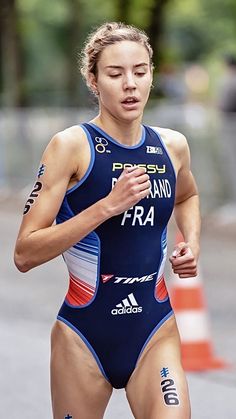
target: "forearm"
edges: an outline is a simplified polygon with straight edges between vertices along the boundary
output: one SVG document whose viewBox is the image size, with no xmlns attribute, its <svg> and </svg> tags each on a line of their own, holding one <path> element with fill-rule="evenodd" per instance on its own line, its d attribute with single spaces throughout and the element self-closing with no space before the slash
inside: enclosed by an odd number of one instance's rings
<svg viewBox="0 0 236 419">
<path fill-rule="evenodd" d="M 16 245 L 15 254 L 15 264 L 20 271 L 25 272 L 56 257 L 75 244 L 105 221 L 112 216 L 106 203 L 104 198 L 69 220 L 57 225 L 55 225 L 32 232 L 26 237 L 19 238 Z"/>
<path fill-rule="evenodd" d="M 194 253 L 197 258 L 199 254 L 199 246 L 201 223 L 200 211 L 199 200 L 199 196 L 197 195 L 193 195 L 185 200 L 176 204 L 174 214 L 175 212 L 175 217 L 177 225 L 184 238 L 185 242 L 189 243 L 190 247 Z"/>
</svg>

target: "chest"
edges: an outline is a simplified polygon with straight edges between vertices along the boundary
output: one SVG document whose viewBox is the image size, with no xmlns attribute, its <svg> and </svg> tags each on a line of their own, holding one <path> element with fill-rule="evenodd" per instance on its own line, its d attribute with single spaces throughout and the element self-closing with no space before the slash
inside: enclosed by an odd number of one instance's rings
<svg viewBox="0 0 236 419">
<path fill-rule="evenodd" d="M 169 156 L 165 148 L 160 139 L 155 133 L 151 133 L 146 130 L 142 143 L 138 147 L 132 148 L 123 147 L 111 141 L 100 133 L 90 131 L 88 139 L 90 143 L 91 153 L 91 157 L 89 167 L 84 177 L 67 195 L 68 202 L 72 210 L 75 214 L 79 212 L 108 195 L 120 176 L 124 169 L 135 165 L 144 168 L 149 176 L 151 185 L 149 197 L 144 199 L 123 214 L 119 224 L 125 226 L 130 224 L 133 226 L 153 226 L 157 220 L 168 218 L 173 209 L 175 192 L 175 174 L 173 166 Z"/>
</svg>

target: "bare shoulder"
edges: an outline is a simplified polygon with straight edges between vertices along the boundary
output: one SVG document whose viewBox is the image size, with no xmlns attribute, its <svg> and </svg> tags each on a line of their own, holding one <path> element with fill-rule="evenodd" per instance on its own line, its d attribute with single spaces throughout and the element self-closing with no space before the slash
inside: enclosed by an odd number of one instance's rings
<svg viewBox="0 0 236 419">
<path fill-rule="evenodd" d="M 82 149 L 84 144 L 86 140 L 86 136 L 83 130 L 80 125 L 75 125 L 58 132 L 53 136 L 48 146 L 48 147 L 58 149 L 62 149 L 64 153 L 65 152 L 68 153 L 72 153 L 76 152 L 80 149 Z"/>
<path fill-rule="evenodd" d="M 188 149 L 188 145 L 186 137 L 181 133 L 177 131 L 167 128 L 156 127 L 152 127 L 160 136 L 167 148 L 178 154 Z"/>
<path fill-rule="evenodd" d="M 66 174 L 73 178 L 70 180 L 77 182 L 83 175 L 89 163 L 90 155 L 90 147 L 85 133 L 81 126 L 75 125 L 57 133 L 54 135 L 46 148 L 42 157 L 42 163 L 46 165 L 50 165 L 59 173 L 63 176 Z"/>
<path fill-rule="evenodd" d="M 160 136 L 168 152 L 172 162 L 175 169 L 176 175 L 177 175 L 180 169 L 184 166 L 189 166 L 190 162 L 190 156 L 189 149 L 186 137 L 181 133 L 177 131 L 171 129 L 158 127 L 152 127 Z"/>
</svg>

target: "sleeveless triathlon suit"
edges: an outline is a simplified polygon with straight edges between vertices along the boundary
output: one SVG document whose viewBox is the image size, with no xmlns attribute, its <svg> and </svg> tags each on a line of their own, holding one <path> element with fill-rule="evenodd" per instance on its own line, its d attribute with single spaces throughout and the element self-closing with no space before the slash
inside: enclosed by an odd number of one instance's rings
<svg viewBox="0 0 236 419">
<path fill-rule="evenodd" d="M 145 198 L 123 213 L 109 219 L 64 253 L 63 257 L 68 268 L 70 279 L 69 289 L 57 318 L 66 324 L 79 335 L 93 354 L 104 377 L 116 388 L 125 387 L 147 343 L 164 322 L 173 314 L 163 275 L 167 250 L 166 239 L 166 227 L 174 206 L 176 177 L 172 164 L 161 138 L 156 131 L 147 126 L 142 126 L 142 138 L 136 146 L 126 146 L 119 143 L 94 124 L 88 123 L 81 125 L 86 134 L 91 150 L 91 160 L 87 172 L 81 180 L 66 193 L 57 217 L 57 223 L 62 223 L 108 195 L 124 168 L 135 165 L 145 167 L 151 179 L 151 192 L 149 197 Z"/>
</svg>

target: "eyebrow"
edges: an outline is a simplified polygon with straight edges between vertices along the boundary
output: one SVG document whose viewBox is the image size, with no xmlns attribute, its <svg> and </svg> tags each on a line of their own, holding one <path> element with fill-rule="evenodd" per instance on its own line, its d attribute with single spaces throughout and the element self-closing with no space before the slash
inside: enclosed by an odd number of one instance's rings
<svg viewBox="0 0 236 419">
<path fill-rule="evenodd" d="M 122 66 L 114 65 L 109 65 L 104 68 L 117 69 L 123 69 L 123 67 Z M 133 66 L 136 68 L 143 67 L 145 67 L 143 66 L 148 67 L 148 64 L 146 63 L 140 63 Z"/>
</svg>

